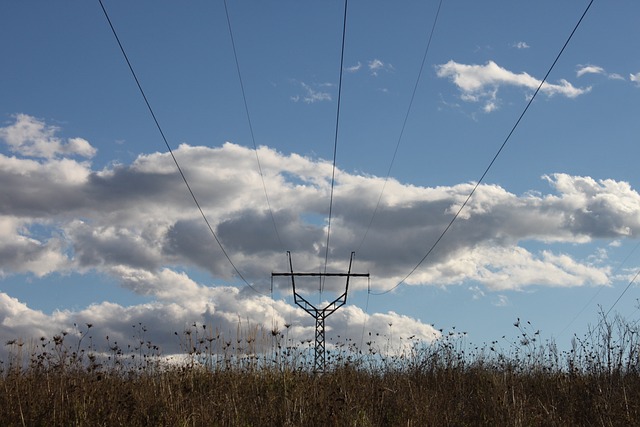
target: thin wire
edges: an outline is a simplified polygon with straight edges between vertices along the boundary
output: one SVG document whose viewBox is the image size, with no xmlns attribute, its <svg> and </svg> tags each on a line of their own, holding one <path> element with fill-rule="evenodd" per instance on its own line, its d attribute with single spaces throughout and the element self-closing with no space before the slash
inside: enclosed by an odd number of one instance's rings
<svg viewBox="0 0 640 427">
<path fill-rule="evenodd" d="M 256 289 L 245 279 L 231 259 L 212 227 L 205 214 L 192 189 L 169 144 L 167 139 L 151 106 L 128 57 L 107 12 L 103 4 L 102 0 L 98 0 L 104 14 L 121 51 L 126 62 L 147 107 L 164 142 L 195 204 L 206 224 L 209 230 L 226 258 L 235 271 L 239 278 L 252 290 L 261 295 L 266 295 Z"/>
<path fill-rule="evenodd" d="M 370 277 L 368 278 L 367 295 L 366 302 L 364 312 L 365 316 L 364 316 L 362 332 L 360 344 L 360 350 L 362 351 L 363 346 L 366 327 L 368 316 L 368 309 L 370 296 L 371 292 Z"/>
<path fill-rule="evenodd" d="M 640 268 L 634 276 L 630 281 L 623 291 L 609 309 L 600 319 L 597 324 L 595 328 L 591 329 L 586 339 L 590 339 L 595 331 L 598 329 L 603 322 L 606 322 L 608 316 L 613 309 L 636 280 L 640 274 Z"/>
<path fill-rule="evenodd" d="M 379 209 L 381 203 L 382 197 L 391 174 L 392 168 L 394 164 L 409 116 L 423 71 L 426 60 L 430 47 L 440 12 L 443 0 L 440 0 L 429 36 L 428 40 L 422 60 L 410 100 L 404 119 L 401 129 L 385 179 L 373 213 L 363 237 L 358 247 L 358 252 L 364 243 L 371 228 L 375 217 Z"/>
<path fill-rule="evenodd" d="M 595 0 L 591 0 L 551 65 L 533 95 L 528 102 L 517 120 L 506 137 L 504 141 L 479 179 L 474 186 L 472 190 L 456 213 L 440 235 L 427 252 L 412 270 L 397 284 L 389 289 L 379 293 L 371 293 L 374 295 L 382 295 L 390 292 L 402 285 L 422 264 L 433 251 L 451 227 L 476 191 L 503 150 L 531 105 L 539 92 L 567 46 L 583 20 L 594 1 Z"/>
<path fill-rule="evenodd" d="M 339 80 L 337 105 L 334 142 L 332 174 L 330 195 L 330 199 L 328 220 L 327 235 L 325 253 L 324 272 L 327 273 L 327 268 L 329 251 L 329 247 L 331 228 L 331 224 L 333 205 L 333 200 L 335 181 L 335 176 L 339 128 L 340 116 L 341 94 L 343 73 L 343 69 L 345 45 L 345 41 L 347 18 L 347 14 L 348 0 L 345 0 L 344 9 L 342 39 Z M 322 293 L 324 286 L 324 280 L 320 286 L 320 294 Z"/>
<path fill-rule="evenodd" d="M 607 318 L 609 314 L 621 299 L 635 281 L 640 274 L 640 270 L 638 270 L 632 279 L 628 284 L 620 295 L 612 305 L 607 312 L 604 317 L 605 319 Z"/>
<path fill-rule="evenodd" d="M 561 337 L 566 331 L 578 318 L 591 304 L 604 288 L 606 286 L 602 285 L 598 289 L 594 294 L 589 300 L 575 316 L 560 332 L 557 337 Z M 640 246 L 640 242 L 638 242 L 630 252 L 618 265 L 611 275 L 615 276 L 617 272 L 618 272 L 631 256 Z"/>
<path fill-rule="evenodd" d="M 248 106 L 242 77 L 241 73 L 231 23 L 226 0 L 224 0 L 224 4 L 229 33 L 233 51 L 237 73 L 241 89 L 244 106 L 247 120 L 253 145 L 258 168 L 262 183 L 264 193 L 266 201 L 270 214 L 277 239 L 282 249 L 284 250 L 284 246 L 279 234 L 275 218 L 268 195 L 265 181 L 256 143 Z"/>
</svg>

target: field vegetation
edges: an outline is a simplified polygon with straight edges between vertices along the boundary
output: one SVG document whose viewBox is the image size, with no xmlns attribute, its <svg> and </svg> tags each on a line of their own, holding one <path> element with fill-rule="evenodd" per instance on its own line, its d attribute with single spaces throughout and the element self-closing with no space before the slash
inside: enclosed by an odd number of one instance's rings
<svg viewBox="0 0 640 427">
<path fill-rule="evenodd" d="M 608 322 L 605 318 L 584 337 L 573 337 L 571 350 L 559 351 L 553 341 L 543 340 L 528 322 L 515 321 L 517 339 L 498 341 L 477 346 L 467 342 L 466 335 L 452 331 L 432 343 L 412 342 L 393 353 L 371 340 L 358 345 L 350 341 L 333 343 L 327 354 L 327 367 L 324 373 L 313 373 L 312 343 L 288 340 L 286 332 L 256 328 L 229 342 L 203 324 L 175 334 L 183 349 L 182 356 L 167 357 L 152 343 L 144 340 L 145 326 L 136 324 L 138 341 L 123 348 L 106 338 L 103 349 L 94 343 L 91 325 L 33 343 L 12 340 L 5 343 L 9 355 L 0 363 L 0 424 L 4 426 L 312 426 L 338 425 L 343 426 L 550 425 L 640 425 L 640 331 L 636 325 L 618 317 Z"/>
</svg>

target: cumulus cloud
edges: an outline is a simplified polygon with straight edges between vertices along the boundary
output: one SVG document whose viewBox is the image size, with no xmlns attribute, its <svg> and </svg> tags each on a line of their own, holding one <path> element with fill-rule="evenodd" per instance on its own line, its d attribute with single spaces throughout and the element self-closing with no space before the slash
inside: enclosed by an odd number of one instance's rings
<svg viewBox="0 0 640 427">
<path fill-rule="evenodd" d="M 275 311 L 279 326 L 295 320 L 298 335 L 312 337 L 312 319 L 289 304 L 242 289 L 222 285 L 238 282 L 237 275 L 193 204 L 168 153 L 142 154 L 130 165 L 112 165 L 98 171 L 73 158 L 46 157 L 37 159 L 0 155 L 0 242 L 0 275 L 27 274 L 39 277 L 56 272 L 94 272 L 114 279 L 131 292 L 152 298 L 152 304 L 123 307 L 104 302 L 83 310 L 46 315 L 32 310 L 7 295 L 0 295 L 3 337 L 23 331 L 16 324 L 17 316 L 29 316 L 32 333 L 48 333 L 70 322 L 114 322 L 158 324 L 165 322 L 173 328 L 210 317 L 233 330 L 239 313 L 248 314 L 252 323 L 271 322 Z M 580 260 L 558 250 L 530 251 L 520 244 L 529 241 L 570 243 L 578 245 L 596 239 L 638 238 L 640 231 L 640 195 L 628 182 L 595 179 L 558 173 L 542 177 L 550 186 L 549 193 L 516 195 L 497 185 L 482 184 L 451 229 L 425 263 L 406 280 L 406 285 L 468 285 L 479 289 L 475 294 L 523 289 L 532 286 L 567 287 L 609 284 L 611 272 L 600 254 Z M 260 147 L 258 151 L 273 213 L 268 212 L 253 150 L 231 143 L 216 147 L 181 145 L 175 150 L 201 206 L 228 256 L 254 288 L 268 294 L 272 271 L 289 271 L 288 262 L 275 234 L 274 221 L 285 248 L 292 251 L 295 271 L 317 271 L 324 263 L 326 236 L 326 201 L 331 190 L 332 163 Z M 385 179 L 350 173 L 337 169 L 328 271 L 345 271 L 350 253 L 367 233 L 367 240 L 358 253 L 353 271 L 371 272 L 373 291 L 388 290 L 412 270 L 441 233 L 473 187 L 473 183 L 436 187 L 420 187 L 389 180 L 370 230 L 366 230 Z M 332 315 L 333 334 L 345 336 L 349 325 L 380 326 L 390 322 L 427 338 L 433 331 L 419 321 L 388 313 L 364 314 L 355 306 Z M 190 275 L 193 270 L 212 278 L 213 285 L 200 283 Z M 344 282 L 327 283 L 328 295 L 344 286 Z M 288 293 L 291 284 L 285 279 L 273 284 Z M 368 283 L 353 279 L 351 289 L 365 289 Z M 314 293 L 317 285 L 300 282 L 302 288 Z"/>
<path fill-rule="evenodd" d="M 0 137 L 9 147 L 12 152 L 25 156 L 47 158 L 52 158 L 60 156 L 78 156 L 88 158 L 95 156 L 97 150 L 89 144 L 87 140 L 78 137 L 70 138 L 65 142 L 55 135 L 59 131 L 58 127 L 47 125 L 44 122 L 26 114 L 17 114 L 15 117 L 15 123 L 0 129 Z"/>
<path fill-rule="evenodd" d="M 640 86 L 640 72 L 635 74 L 630 74 L 629 79 L 630 77 L 630 81 L 636 83 L 636 85 Z"/>
<path fill-rule="evenodd" d="M 306 312 L 282 300 L 276 300 L 266 296 L 248 296 L 236 288 L 223 286 L 211 287 L 200 285 L 174 272 L 166 272 L 166 280 L 177 280 L 167 285 L 167 290 L 171 289 L 171 295 L 160 295 L 154 303 L 126 306 L 108 302 L 96 303 L 84 309 L 59 311 L 49 314 L 34 310 L 18 300 L 0 292 L 0 340 L 3 344 L 13 340 L 32 342 L 42 337 L 48 339 L 65 332 L 67 341 L 74 340 L 91 325 L 91 339 L 97 352 L 107 351 L 107 343 L 118 343 L 121 348 L 138 345 L 141 332 L 131 328 L 144 328 L 143 339 L 158 347 L 161 355 L 168 356 L 185 350 L 183 341 L 185 331 L 218 339 L 211 344 L 214 352 L 222 352 L 224 341 L 234 343 L 252 337 L 257 340 L 255 346 L 258 350 L 273 350 L 274 334 L 278 334 L 277 340 L 283 344 L 301 348 L 300 343 L 314 343 L 315 321 Z M 346 306 L 333 314 L 327 328 L 327 350 L 339 343 L 353 342 L 361 344 L 364 335 L 370 346 L 396 351 L 401 350 L 407 337 L 429 343 L 441 335 L 431 326 L 414 319 L 393 312 L 367 314 L 357 307 Z M 10 348 L 3 345 L 0 349 L 0 356 L 4 356 Z M 391 324 L 395 333 L 388 334 Z"/>
<path fill-rule="evenodd" d="M 485 112 L 495 111 L 497 90 L 503 86 L 509 86 L 520 87 L 532 92 L 539 87 L 541 80 L 537 79 L 525 72 L 518 74 L 501 67 L 491 60 L 484 65 L 475 65 L 461 64 L 452 60 L 446 63 L 436 66 L 437 76 L 443 78 L 449 78 L 458 88 L 461 92 L 461 99 L 468 102 L 478 102 L 483 101 L 485 104 L 484 108 Z M 574 98 L 590 91 L 591 87 L 583 88 L 575 88 L 568 80 L 561 79 L 558 83 L 554 84 L 547 82 L 539 90 L 548 96 L 560 95 L 570 98 Z"/>
<path fill-rule="evenodd" d="M 6 216 L 0 216 L 0 257 L 2 261 L 0 265 L 0 277 L 13 273 L 30 273 L 38 277 L 42 277 L 54 271 L 65 271 L 69 266 L 69 262 L 63 251 L 65 246 L 63 238 L 57 236 L 33 237 L 29 231 L 29 220 Z"/>
<path fill-rule="evenodd" d="M 51 159 L 42 162 L 0 156 L 0 177 L 9 184 L 0 188 L 0 203 L 3 207 L 3 251 L 24 255 L 0 258 L 0 267 L 6 274 L 27 272 L 39 275 L 71 268 L 100 271 L 122 277 L 122 268 L 155 271 L 169 265 L 197 267 L 227 281 L 236 274 L 189 199 L 167 153 L 142 154 L 134 163 L 97 171 L 75 161 Z M 481 185 L 462 215 L 427 265 L 408 280 L 413 284 L 427 283 L 452 284 L 476 279 L 490 288 L 519 288 L 533 284 L 565 286 L 607 282 L 605 270 L 574 260 L 576 264 L 558 262 L 562 254 L 530 253 L 516 244 L 526 239 L 580 243 L 596 238 L 636 237 L 640 226 L 640 196 L 628 183 L 557 174 L 544 177 L 555 193 L 544 196 L 518 196 L 496 185 Z M 184 164 L 195 194 L 226 251 L 253 283 L 266 289 L 271 270 L 287 270 L 286 260 L 277 242 L 273 220 L 286 247 L 294 252 L 294 263 L 312 270 L 323 263 L 326 207 L 324 202 L 330 190 L 331 162 L 282 154 L 262 146 L 259 151 L 274 218 L 266 209 L 261 179 L 255 167 L 255 155 L 251 149 L 228 143 L 216 148 L 182 145 L 174 151 Z M 411 269 L 441 232 L 470 191 L 473 183 L 433 188 L 406 185 L 390 180 L 364 247 L 357 256 L 361 268 L 375 275 L 380 288 L 391 286 Z M 367 230 L 367 218 L 373 211 L 383 180 L 376 177 L 356 175 L 337 170 L 330 268 L 344 270 L 350 252 Z M 47 235 L 30 235 L 32 227 L 45 227 Z M 26 184 L 34 190 L 25 195 L 18 183 Z"/>
</svg>

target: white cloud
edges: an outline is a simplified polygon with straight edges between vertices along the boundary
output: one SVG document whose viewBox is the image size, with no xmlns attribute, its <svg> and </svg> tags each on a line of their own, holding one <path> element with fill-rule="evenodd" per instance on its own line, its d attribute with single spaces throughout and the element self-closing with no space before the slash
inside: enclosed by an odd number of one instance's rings
<svg viewBox="0 0 640 427">
<path fill-rule="evenodd" d="M 63 271 L 70 267 L 70 263 L 63 251 L 65 245 L 63 239 L 59 236 L 48 236 L 44 237 L 32 236 L 29 231 L 29 223 L 27 219 L 20 219 L 8 216 L 0 216 L 0 259 L 0 277 L 9 273 L 31 273 L 39 278 L 55 271 Z"/>
<path fill-rule="evenodd" d="M 469 287 L 469 289 L 473 295 L 473 299 L 476 300 L 480 299 L 484 297 L 485 297 L 485 293 L 481 287 L 476 285 Z"/>
<path fill-rule="evenodd" d="M 71 262 L 79 271 L 96 270 L 119 278 L 132 289 L 140 270 L 155 274 L 170 265 L 196 266 L 219 278 L 231 278 L 234 273 L 188 198 L 167 152 L 139 156 L 135 163 L 92 172 L 88 166 L 69 159 L 38 161 L 0 156 L 0 179 L 7 184 L 0 189 L 0 200 L 5 200 L 3 243 L 6 252 L 32 255 L 0 258 L 0 268 L 7 274 L 29 272 L 38 275 L 67 270 Z M 640 230 L 640 196 L 628 183 L 557 174 L 545 178 L 558 194 L 517 196 L 498 186 L 482 184 L 431 262 L 409 279 L 409 283 L 457 283 L 476 280 L 491 288 L 520 288 L 535 284 L 569 286 L 607 282 L 606 269 L 580 261 L 557 263 L 563 254 L 530 253 L 516 245 L 522 239 L 582 243 L 594 238 L 618 239 L 637 236 Z M 255 164 L 255 154 L 250 149 L 229 143 L 217 148 L 179 146 L 174 152 L 188 167 L 190 183 L 217 234 L 242 272 L 264 290 L 272 269 L 286 270 L 286 261 L 277 247 L 271 217 L 265 210 L 264 191 Z M 411 269 L 424 251 L 426 243 L 434 240 L 471 189 L 472 184 L 433 188 L 406 186 L 390 179 L 364 249 L 357 255 L 363 269 L 373 272 L 381 289 L 392 286 Z M 309 222 L 308 218 L 325 216 L 324 199 L 330 189 L 331 163 L 294 155 L 285 156 L 262 146 L 259 151 L 264 177 L 279 234 L 294 252 L 296 265 L 320 265 L 325 232 L 323 223 Z M 371 212 L 382 183 L 381 178 L 336 172 L 336 207 L 332 251 L 340 255 L 331 260 L 330 267 L 342 270 L 352 246 L 364 234 L 367 223 L 363 219 Z M 44 237 L 28 235 L 33 225 L 49 230 Z M 19 190 L 25 186 L 32 189 L 28 194 Z"/>
<path fill-rule="evenodd" d="M 15 117 L 15 123 L 0 129 L 0 139 L 3 139 L 12 152 L 25 156 L 45 158 L 52 158 L 60 156 L 79 156 L 87 158 L 91 158 L 95 155 L 97 150 L 90 145 L 88 141 L 82 138 L 69 138 L 66 143 L 55 135 L 59 131 L 58 127 L 47 125 L 44 122 L 26 114 L 17 114 Z"/>
<path fill-rule="evenodd" d="M 495 111 L 498 107 L 496 103 L 494 102 L 487 102 L 483 108 L 483 110 L 485 113 L 489 113 Z"/>
<path fill-rule="evenodd" d="M 376 58 L 372 60 L 368 61 L 368 68 L 372 76 L 378 76 L 379 71 L 391 71 L 394 69 L 393 65 L 386 63 L 381 60 Z"/>
<path fill-rule="evenodd" d="M 546 251 L 537 254 L 533 254 L 523 248 L 516 246 L 503 247 L 488 245 L 480 245 L 474 248 L 459 252 L 457 259 L 453 257 L 432 267 L 426 266 L 414 280 L 426 281 L 446 285 L 471 281 L 482 283 L 487 290 L 496 291 L 517 290 L 533 284 L 557 287 L 571 287 L 575 286 L 609 284 L 609 269 L 578 262 L 565 254 L 556 254 Z"/>
<path fill-rule="evenodd" d="M 636 83 L 639 87 L 640 85 L 640 72 L 635 74 L 630 74 L 629 79 L 630 77 L 630 81 Z"/>
<path fill-rule="evenodd" d="M 461 99 L 470 102 L 486 101 L 484 111 L 490 112 L 495 110 L 495 97 L 498 89 L 503 86 L 512 86 L 524 88 L 530 91 L 536 90 L 542 82 L 526 73 L 515 74 L 491 61 L 484 65 L 470 65 L 457 63 L 453 60 L 449 62 L 436 67 L 438 77 L 451 79 L 461 92 Z M 590 91 L 591 87 L 583 88 L 577 88 L 562 78 L 557 84 L 547 82 L 540 88 L 541 92 L 549 96 L 558 95 L 574 98 Z"/>
<path fill-rule="evenodd" d="M 599 66 L 591 65 L 584 66 L 579 66 L 577 73 L 577 77 L 581 77 L 586 74 L 595 74 L 607 76 L 606 77 L 611 80 L 624 80 L 624 77 L 619 74 L 615 73 L 609 73 L 603 68 Z"/>
<path fill-rule="evenodd" d="M 108 302 L 96 303 L 84 309 L 59 311 L 49 314 L 34 310 L 18 300 L 0 292 L 0 340 L 3 344 L 14 339 L 24 342 L 36 341 L 41 337 L 49 339 L 63 331 L 68 334 L 64 340 L 76 342 L 80 331 L 87 331 L 86 325 L 91 324 L 91 340 L 97 352 L 108 351 L 106 336 L 110 343 L 117 342 L 121 348 L 126 349 L 128 344 L 137 345 L 136 326 L 145 328 L 144 339 L 159 347 L 162 355 L 170 355 L 184 351 L 183 332 L 188 329 L 202 337 L 211 334 L 221 344 L 211 343 L 214 352 L 221 352 L 223 341 L 237 342 L 252 336 L 256 339 L 256 348 L 263 351 L 273 351 L 274 340 L 270 330 L 278 331 L 283 335 L 277 340 L 288 341 L 284 344 L 300 347 L 300 342 L 314 341 L 315 324 L 312 317 L 302 310 L 283 301 L 264 296 L 247 295 L 236 288 L 223 286 L 207 287 L 183 279 L 170 284 L 178 298 L 161 298 L 157 302 L 126 307 Z M 366 347 L 363 333 L 375 347 L 398 351 L 404 343 L 401 338 L 413 337 L 429 343 L 441 335 L 431 326 L 414 319 L 393 312 L 368 314 L 353 306 L 346 306 L 332 315 L 331 320 L 327 325 L 327 348 L 331 349 L 337 342 L 354 342 Z M 4 345 L 0 349 L 0 357 L 11 349 Z M 392 324 L 391 335 L 385 334 L 391 330 L 388 323 Z"/>
<path fill-rule="evenodd" d="M 353 73 L 359 71 L 362 67 L 362 63 L 359 61 L 354 65 L 346 68 L 345 70 L 348 72 Z"/>
<path fill-rule="evenodd" d="M 47 227 L 55 238 L 36 240 L 27 237 L 14 225 L 5 227 L 4 244 L 19 244 L 58 254 L 45 263 L 15 265 L 18 259 L 28 260 L 34 257 L 2 258 L 0 266 L 6 274 L 30 271 L 39 275 L 68 268 L 67 254 L 72 252 L 75 269 L 94 269 L 119 278 L 133 290 L 140 271 L 156 272 L 167 264 L 197 266 L 218 277 L 231 278 L 233 271 L 205 227 L 195 208 L 191 209 L 175 170 L 170 172 L 168 155 L 158 153 L 141 157 L 129 167 L 119 166 L 107 172 L 93 173 L 80 184 L 73 179 L 53 181 L 45 174 L 34 174 L 26 178 L 18 170 L 0 170 L 5 183 L 28 179 L 29 185 L 37 190 L 38 197 L 25 199 L 15 185 L 1 188 L 0 198 L 12 201 L 6 212 L 30 217 L 23 227 L 27 232 L 31 223 Z M 546 178 L 560 195 L 518 197 L 497 186 L 481 185 L 458 223 L 429 266 L 411 278 L 410 283 L 456 283 L 476 279 L 490 288 L 501 278 L 514 289 L 538 283 L 553 286 L 571 286 L 589 283 L 606 283 L 606 269 L 562 263 L 548 253 L 532 254 L 515 245 L 519 239 L 536 239 L 546 241 L 585 242 L 592 238 L 618 238 L 637 235 L 639 228 L 640 197 L 627 183 L 606 180 L 598 182 L 591 179 L 558 174 Z M 191 185 L 223 243 L 240 268 L 263 289 L 274 266 L 287 270 L 285 260 L 273 243 L 275 237 L 270 217 L 264 210 L 263 191 L 252 151 L 229 143 L 219 148 L 180 146 L 175 152 L 190 168 Z M 433 188 L 410 187 L 389 180 L 380 211 L 368 236 L 370 242 L 358 257 L 360 264 L 378 277 L 378 287 L 389 287 L 411 268 L 428 241 L 433 240 L 468 193 L 472 184 Z M 293 155 L 286 157 L 264 147 L 259 150 L 264 174 L 279 231 L 301 265 L 321 265 L 317 250 L 323 246 L 324 225 L 305 221 L 311 215 L 323 215 L 325 208 L 317 203 L 329 190 L 330 164 Z M 336 196 L 344 210 L 335 212 L 334 252 L 348 254 L 355 239 L 365 231 L 364 217 L 381 186 L 381 179 L 337 172 Z M 331 267 L 342 269 L 346 260 L 336 257 Z M 430 225 L 423 222 L 425 214 L 432 218 Z M 52 167 L 60 163 L 52 160 L 45 166 Z M 39 271 L 33 265 L 52 267 Z M 5 250 L 17 253 L 12 245 Z M 28 166 L 33 160 L 21 160 Z"/>
<path fill-rule="evenodd" d="M 509 305 L 509 300 L 507 296 L 502 294 L 498 294 L 493 304 L 494 306 L 499 307 L 504 307 Z"/>
<path fill-rule="evenodd" d="M 577 73 L 577 77 L 581 77 L 585 74 L 604 74 L 606 73 L 604 69 L 603 68 L 598 66 L 588 65 L 589 66 L 584 66 L 578 69 Z"/>
<path fill-rule="evenodd" d="M 64 150 L 63 153 L 73 155 L 75 154 L 86 158 L 90 158 L 96 155 L 97 150 L 90 145 L 88 141 L 82 138 L 69 138 L 67 144 L 63 146 Z"/>
<path fill-rule="evenodd" d="M 366 61 L 366 68 L 369 72 L 372 77 L 377 77 L 381 71 L 390 72 L 394 70 L 393 64 L 386 63 L 378 58 L 375 58 L 370 60 Z M 362 62 L 358 61 L 357 63 L 344 69 L 347 73 L 357 73 L 365 67 Z"/>
<path fill-rule="evenodd" d="M 371 71 L 375 71 L 384 68 L 384 64 L 381 60 L 377 59 L 372 59 L 374 60 L 369 61 L 368 66 Z"/>
<path fill-rule="evenodd" d="M 526 43 L 527 42 L 522 41 L 521 41 L 513 44 L 512 46 L 517 49 L 527 49 L 531 47 Z"/>
<path fill-rule="evenodd" d="M 205 272 L 217 283 L 228 283 L 236 275 L 192 204 L 167 152 L 141 155 L 130 165 L 115 165 L 94 171 L 89 164 L 70 159 L 46 158 L 40 161 L 0 155 L 0 196 L 0 275 L 27 274 L 39 277 L 55 272 L 93 272 L 113 278 L 128 290 L 155 300 L 151 305 L 122 307 L 101 303 L 90 309 L 48 316 L 32 311 L 4 295 L 5 316 L 15 320 L 15 309 L 55 329 L 74 319 L 133 320 L 155 325 L 163 318 L 173 327 L 214 314 L 227 327 L 237 320 L 237 312 L 251 313 L 251 322 L 269 321 L 274 304 L 277 315 L 299 320 L 298 334 L 310 334 L 311 319 L 285 304 L 252 293 L 219 286 L 204 286 L 189 275 L 189 271 Z M 407 281 L 407 285 L 468 285 L 499 293 L 531 286 L 566 287 L 610 284 L 610 270 L 600 252 L 580 260 L 558 250 L 527 251 L 519 241 L 558 242 L 579 245 L 597 238 L 615 241 L 640 236 L 640 194 L 626 182 L 561 174 L 544 176 L 552 190 L 547 194 L 529 193 L 519 196 L 497 185 L 482 184 L 432 256 Z M 184 165 L 192 188 L 217 235 L 237 267 L 255 288 L 265 292 L 269 289 L 271 271 L 288 271 L 288 263 L 278 244 L 252 149 L 228 143 L 216 148 L 181 145 L 174 152 Z M 376 216 L 353 270 L 371 272 L 375 290 L 389 289 L 407 274 L 444 229 L 473 187 L 473 182 L 435 188 L 406 185 L 389 179 Z M 275 221 L 285 247 L 293 252 L 294 269 L 314 271 L 324 263 L 325 225 L 321 220 L 326 214 L 326 200 L 331 188 L 332 162 L 280 153 L 267 147 L 259 147 L 259 158 Z M 364 235 L 385 179 L 348 173 L 338 169 L 336 173 L 332 242 L 328 270 L 344 271 L 350 252 Z M 429 329 L 419 322 L 381 313 L 366 315 L 354 307 L 335 317 L 334 332 L 342 333 L 354 322 L 368 327 L 389 322 L 429 335 Z M 365 289 L 368 283 L 354 279 L 352 289 Z M 276 280 L 275 287 L 288 291 L 290 283 Z M 327 291 L 344 286 L 343 282 L 327 283 Z M 19 328 L 3 326 L 0 331 L 15 333 Z M 280 325 L 289 319 L 277 317 Z"/>
<path fill-rule="evenodd" d="M 332 100 L 331 94 L 323 90 L 323 88 L 326 88 L 334 86 L 329 83 L 316 84 L 312 85 L 303 82 L 299 82 L 300 87 L 304 90 L 304 94 L 297 94 L 289 98 L 294 102 L 297 102 L 301 100 L 308 104 L 312 104 L 317 102 L 328 101 Z"/>
</svg>

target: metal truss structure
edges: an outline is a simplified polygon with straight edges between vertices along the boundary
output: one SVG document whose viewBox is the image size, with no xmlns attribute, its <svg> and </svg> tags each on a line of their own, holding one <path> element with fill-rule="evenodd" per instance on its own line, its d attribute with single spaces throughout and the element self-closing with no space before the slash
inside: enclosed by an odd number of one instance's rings
<svg viewBox="0 0 640 427">
<path fill-rule="evenodd" d="M 287 251 L 289 262 L 290 272 L 282 273 L 272 273 L 272 278 L 278 276 L 286 276 L 291 278 L 294 300 L 295 304 L 303 309 L 315 319 L 315 337 L 314 360 L 314 372 L 324 372 L 325 368 L 325 321 L 328 316 L 332 314 L 339 308 L 346 304 L 348 291 L 349 283 L 351 277 L 369 277 L 369 273 L 350 273 L 355 252 L 352 252 L 350 257 L 349 266 L 347 273 L 296 273 L 293 269 L 290 251 Z M 319 277 L 321 280 L 327 277 L 346 277 L 345 289 L 343 293 L 327 305 L 321 308 L 315 306 L 302 296 L 296 289 L 295 277 Z"/>
</svg>

